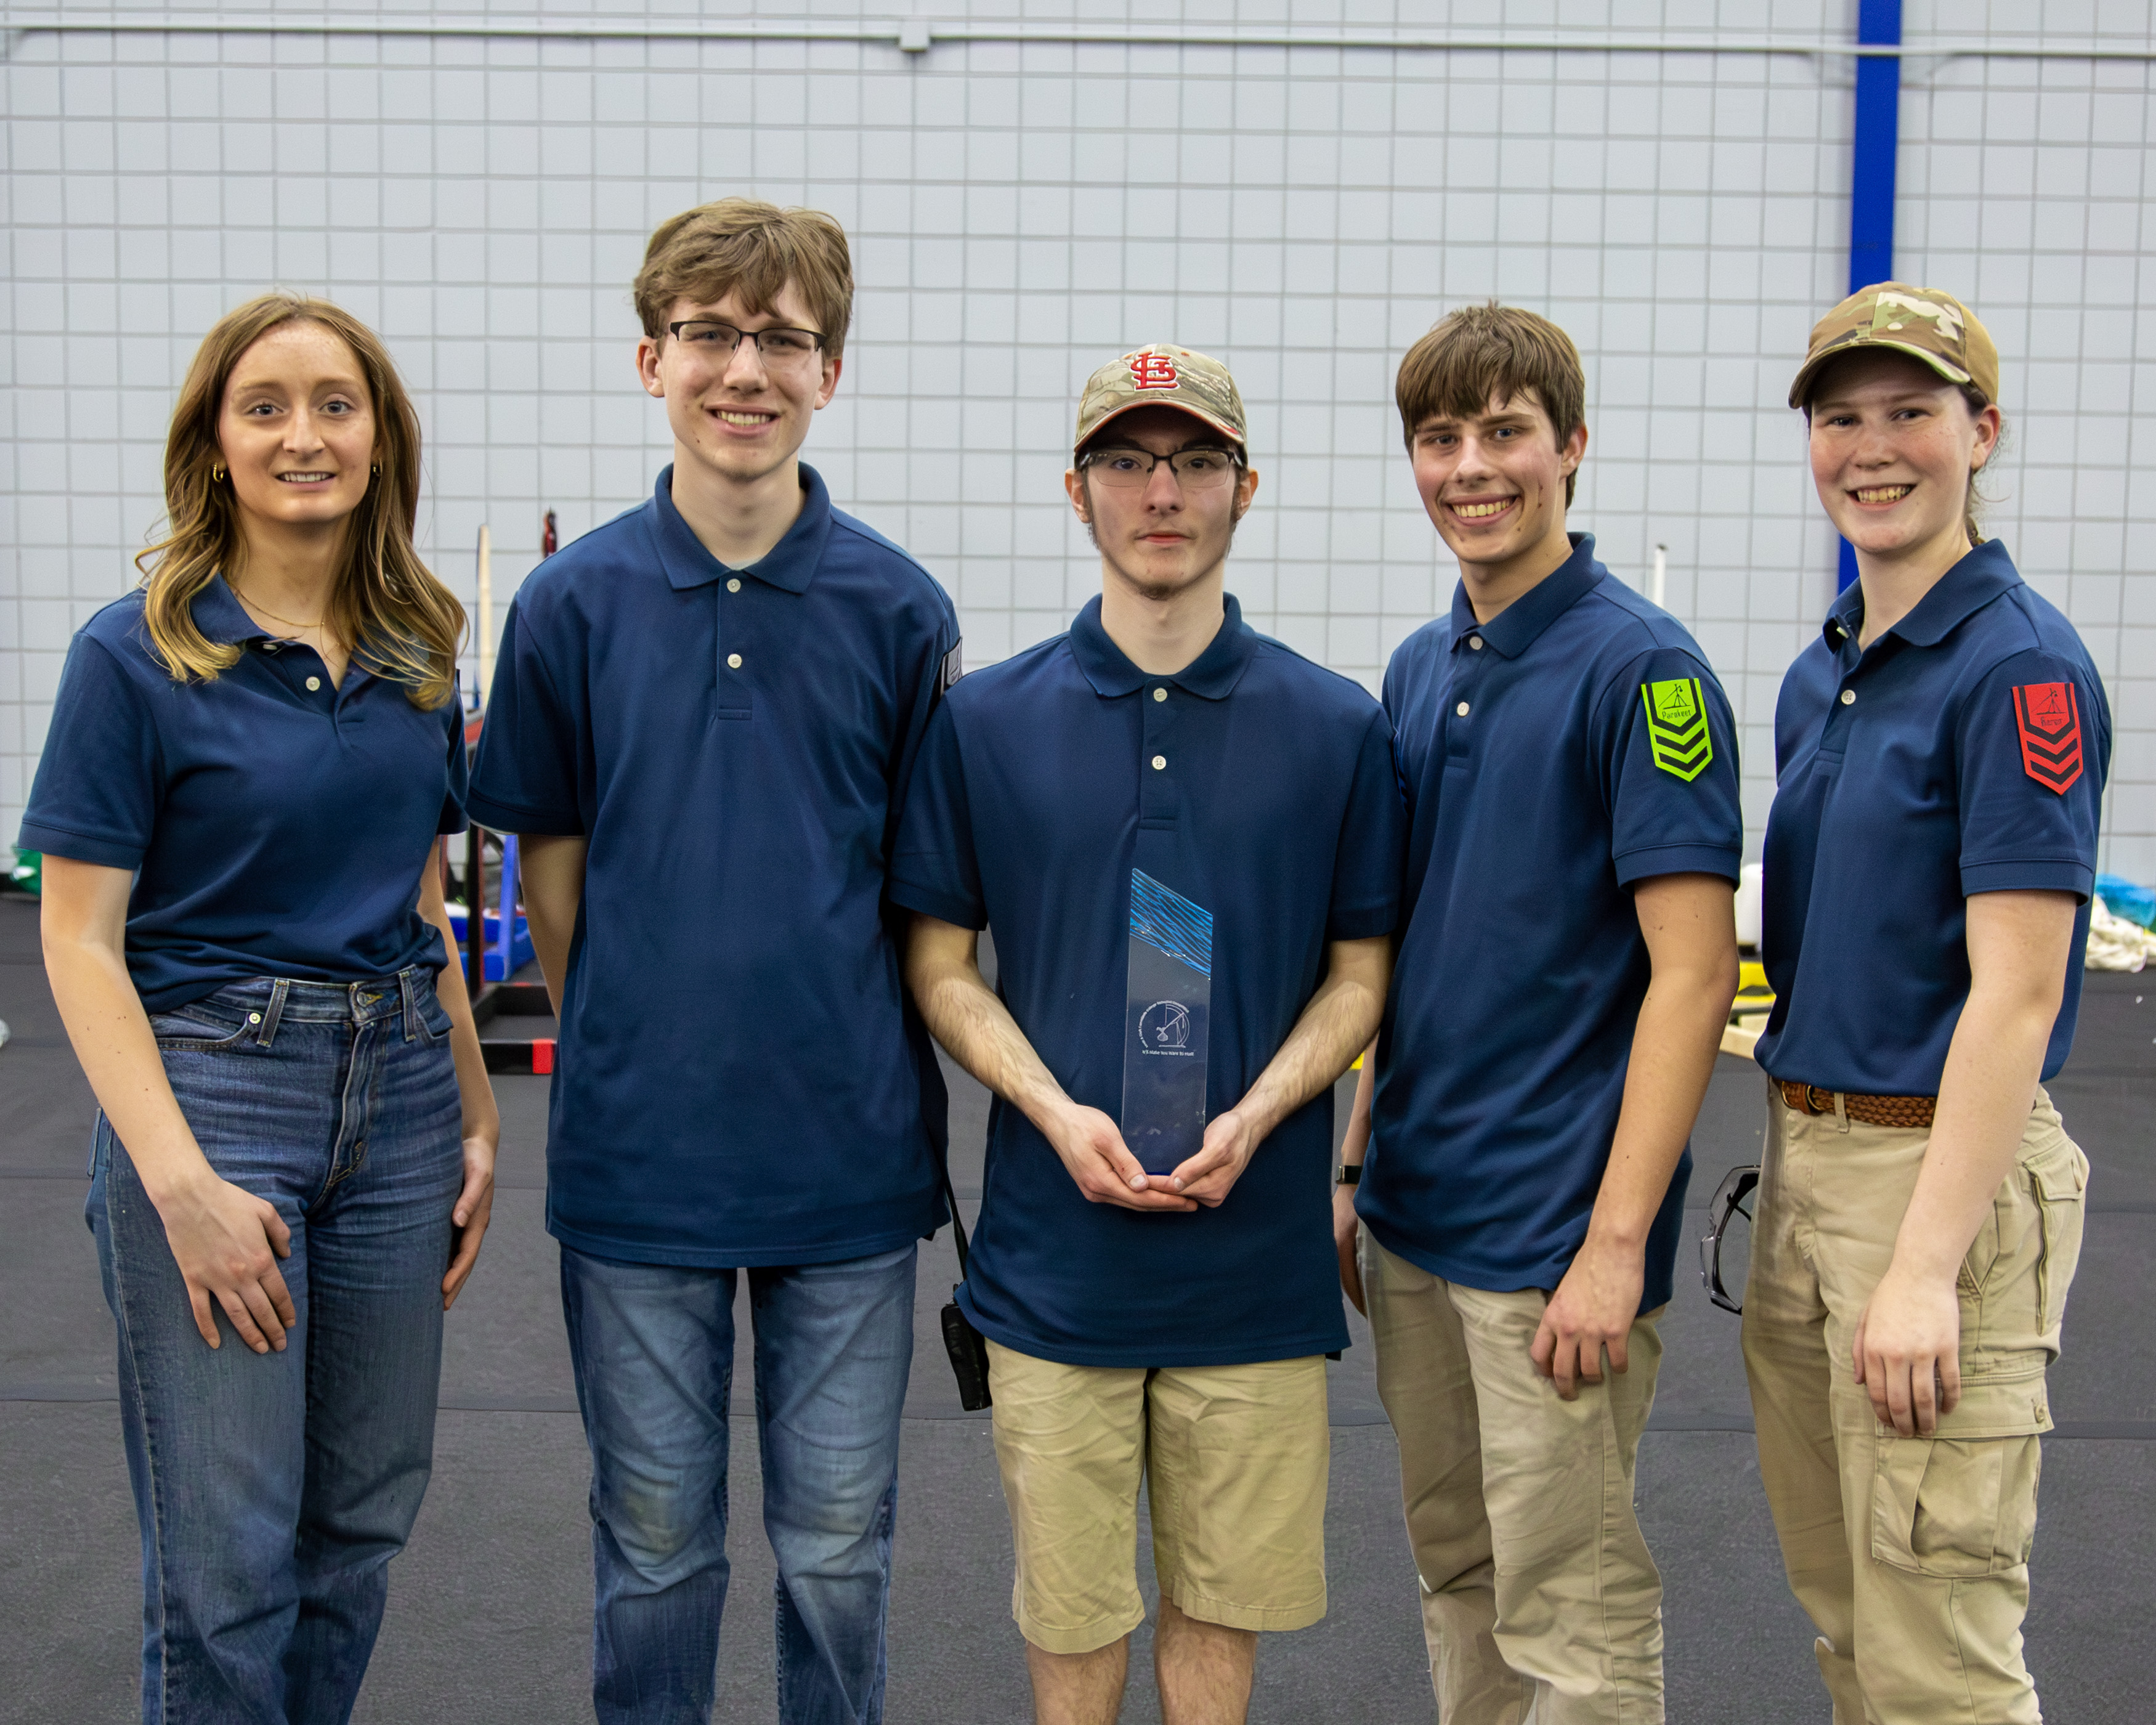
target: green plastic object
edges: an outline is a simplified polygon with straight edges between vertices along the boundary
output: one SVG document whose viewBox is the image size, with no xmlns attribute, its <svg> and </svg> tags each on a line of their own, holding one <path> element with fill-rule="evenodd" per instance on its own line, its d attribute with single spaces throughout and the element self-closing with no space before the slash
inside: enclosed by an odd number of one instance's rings
<svg viewBox="0 0 2156 1725">
<path fill-rule="evenodd" d="M 16 890 L 36 896 L 41 893 L 42 875 L 42 854 L 33 851 L 19 851 L 14 854 L 14 863 L 6 877 L 7 884 Z"/>
</svg>

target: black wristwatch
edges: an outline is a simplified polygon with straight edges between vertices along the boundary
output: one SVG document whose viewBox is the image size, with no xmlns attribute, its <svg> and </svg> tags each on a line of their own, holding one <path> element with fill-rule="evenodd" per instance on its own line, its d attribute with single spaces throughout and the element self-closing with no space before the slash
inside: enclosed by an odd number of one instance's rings
<svg viewBox="0 0 2156 1725">
<path fill-rule="evenodd" d="M 1358 1184 L 1362 1171 L 1362 1164 L 1343 1163 L 1339 1168 L 1336 1180 L 1336 1185 L 1351 1187 Z"/>
</svg>

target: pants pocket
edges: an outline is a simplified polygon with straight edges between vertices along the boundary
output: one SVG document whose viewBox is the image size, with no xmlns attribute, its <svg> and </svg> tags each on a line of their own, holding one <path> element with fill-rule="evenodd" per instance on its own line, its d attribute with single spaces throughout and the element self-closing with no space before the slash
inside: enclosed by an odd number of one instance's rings
<svg viewBox="0 0 2156 1725">
<path fill-rule="evenodd" d="M 1879 1439 L 1873 1486 L 1871 1548 L 1873 1559 L 1911 1573 L 1933 1578 L 1980 1577 L 2015 1569 L 2027 1562 L 2033 1540 L 2041 1454 L 2040 1439 L 2033 1435 L 1971 1440 L 1893 1437 Z"/>
<path fill-rule="evenodd" d="M 150 1014 L 149 1020 L 157 1045 L 162 1050 L 192 1052 L 219 1051 L 237 1046 L 256 1027 L 244 1020 L 235 1026 L 228 1025 L 209 1014 L 193 1014 L 184 1010 Z"/>
<path fill-rule="evenodd" d="M 2078 1147 L 2061 1136 L 2051 1153 L 2024 1168 L 2038 1207 L 2041 1231 L 2041 1255 L 2037 1271 L 2037 1332 L 2055 1355 L 2058 1348 L 2054 1333 L 2061 1325 L 2068 1291 L 2077 1266 L 2083 1235 L 2087 1161 Z"/>
</svg>

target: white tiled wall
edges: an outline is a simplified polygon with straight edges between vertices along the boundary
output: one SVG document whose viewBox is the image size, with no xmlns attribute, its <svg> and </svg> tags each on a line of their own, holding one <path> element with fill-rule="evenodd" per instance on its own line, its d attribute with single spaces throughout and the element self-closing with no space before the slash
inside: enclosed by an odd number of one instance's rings
<svg viewBox="0 0 2156 1725">
<path fill-rule="evenodd" d="M 634 386 L 627 283 L 658 218 L 729 191 L 829 209 L 853 234 L 860 291 L 843 385 L 807 449 L 842 502 L 918 553 L 957 598 L 975 665 L 1057 631 L 1098 578 L 1059 486 L 1076 385 L 1093 366 L 1141 341 L 1172 338 L 1228 359 L 1249 401 L 1263 490 L 1230 573 L 1254 622 L 1373 686 L 1391 648 L 1445 601 L 1452 578 L 1409 487 L 1389 390 L 1398 354 L 1446 309 L 1491 294 L 1548 312 L 1573 332 L 1588 361 L 1592 442 L 1574 516 L 1629 579 L 1667 545 L 1670 604 L 1699 632 L 1743 715 L 1753 846 L 1771 791 L 1769 724 L 1776 684 L 1832 592 L 1834 553 L 1782 395 L 1811 321 L 1844 291 L 1852 93 L 1846 59 L 1785 55 L 948 43 L 911 56 L 891 45 L 310 34 L 24 33 L 5 64 L 9 335 L 0 572 L 0 842 L 13 837 L 69 630 L 132 579 L 128 561 L 157 516 L 160 444 L 176 383 L 200 334 L 226 307 L 273 283 L 329 294 L 381 328 L 419 395 L 429 441 L 424 546 L 444 577 L 470 595 L 477 526 L 492 525 L 499 603 L 536 553 L 545 508 L 570 538 L 643 496 L 667 449 L 662 411 Z M 2110 685 L 2118 730 L 2108 822 L 2108 865 L 2156 879 L 2156 441 L 2136 418 L 2156 388 L 2147 63 L 1958 58 L 1906 63 L 1898 272 L 1969 297 L 1999 338 L 2014 446 L 1998 477 L 1993 528 L 2084 631 Z M 1229 31 L 1298 27 L 1753 43 L 1850 40 L 1855 0 L 1168 0 L 1081 16 Z M 2043 40 L 2156 48 L 2148 1 L 2046 0 Z M 1910 0 L 1909 41 L 2025 41 L 2036 8 Z M 960 0 L 924 16 L 1043 25 L 1071 15 L 1019 0 Z M 634 16 L 724 23 L 750 6 L 654 0 Z M 907 9 L 827 0 L 808 15 L 841 27 Z M 471 8 L 501 26 L 608 9 Z M 340 20 L 424 22 L 424 8 L 336 9 Z"/>
</svg>

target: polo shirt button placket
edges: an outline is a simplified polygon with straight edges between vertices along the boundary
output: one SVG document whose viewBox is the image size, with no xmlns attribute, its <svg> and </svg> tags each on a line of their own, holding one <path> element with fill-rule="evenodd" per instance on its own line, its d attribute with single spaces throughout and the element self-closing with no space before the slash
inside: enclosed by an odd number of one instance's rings
<svg viewBox="0 0 2156 1725">
<path fill-rule="evenodd" d="M 1173 753 L 1169 737 L 1178 719 L 1178 706 L 1169 700 L 1168 685 L 1156 682 L 1142 689 L 1141 701 L 1142 764 L 1138 813 L 1142 832 L 1146 827 L 1164 828 L 1174 823 L 1176 803 L 1171 782 L 1166 777 Z M 1141 839 L 1137 865 L 1156 873 L 1163 865 L 1162 859 L 1147 855 L 1159 840 Z"/>
<path fill-rule="evenodd" d="M 749 611 L 743 577 L 731 574 L 712 584 L 716 659 L 714 696 L 716 717 L 739 721 L 753 717 L 754 702 L 743 670 L 746 658 L 741 650 L 728 650 L 728 636 L 744 644 Z M 730 610 L 726 602 L 729 596 L 742 597 L 742 606 Z"/>
</svg>

